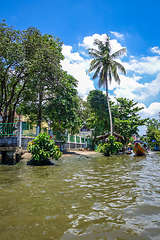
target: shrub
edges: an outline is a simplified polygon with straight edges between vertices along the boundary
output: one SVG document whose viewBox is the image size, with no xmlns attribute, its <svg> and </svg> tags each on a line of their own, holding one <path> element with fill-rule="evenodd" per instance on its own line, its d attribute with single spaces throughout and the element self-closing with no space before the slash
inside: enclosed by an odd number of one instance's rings
<svg viewBox="0 0 160 240">
<path fill-rule="evenodd" d="M 62 153 L 59 149 L 57 145 L 56 147 L 54 140 L 50 139 L 50 136 L 45 133 L 40 133 L 34 140 L 28 143 L 28 148 L 32 154 L 32 159 L 33 159 L 38 162 L 41 163 L 51 157 L 57 160 L 61 157 Z"/>
<path fill-rule="evenodd" d="M 103 152 L 103 145 L 105 144 L 101 143 L 97 146 L 96 152 L 104 153 Z"/>
<path fill-rule="evenodd" d="M 110 155 L 117 153 L 117 150 L 120 150 L 122 148 L 123 144 L 119 142 L 117 142 L 115 141 L 115 137 L 111 135 L 110 135 L 108 139 L 108 142 L 104 144 L 103 143 L 99 144 L 97 148 L 97 152 L 100 152 L 106 154 L 107 152 L 109 156 Z"/>
<path fill-rule="evenodd" d="M 30 151 L 30 147 L 34 144 L 34 140 L 30 141 L 29 140 L 27 150 Z"/>
</svg>

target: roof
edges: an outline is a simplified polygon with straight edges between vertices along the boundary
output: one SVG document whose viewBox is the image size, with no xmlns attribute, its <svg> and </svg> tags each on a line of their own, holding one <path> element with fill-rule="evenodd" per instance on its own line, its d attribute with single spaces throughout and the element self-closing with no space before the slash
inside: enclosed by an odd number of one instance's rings
<svg viewBox="0 0 160 240">
<path fill-rule="evenodd" d="M 106 133 L 108 134 L 98 136 L 96 137 L 100 140 L 104 140 L 110 136 L 112 134 Z M 114 136 L 118 139 L 119 138 L 123 140 L 124 140 L 124 137 L 123 136 L 118 134 L 114 132 L 113 135 Z"/>
</svg>

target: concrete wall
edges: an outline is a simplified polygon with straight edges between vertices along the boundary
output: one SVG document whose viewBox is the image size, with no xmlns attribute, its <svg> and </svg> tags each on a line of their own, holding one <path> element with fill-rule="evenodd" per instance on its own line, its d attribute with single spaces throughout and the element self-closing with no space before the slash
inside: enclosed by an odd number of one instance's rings
<svg viewBox="0 0 160 240">
<path fill-rule="evenodd" d="M 8 136 L 10 137 L 6 136 L 2 136 L 1 138 L 0 136 L 0 147 L 16 147 L 17 145 L 17 137 L 15 136 Z"/>
<path fill-rule="evenodd" d="M 33 140 L 35 139 L 32 137 L 23 137 L 22 135 L 22 146 L 23 150 L 27 150 L 28 145 L 28 141 L 29 142 Z"/>
</svg>

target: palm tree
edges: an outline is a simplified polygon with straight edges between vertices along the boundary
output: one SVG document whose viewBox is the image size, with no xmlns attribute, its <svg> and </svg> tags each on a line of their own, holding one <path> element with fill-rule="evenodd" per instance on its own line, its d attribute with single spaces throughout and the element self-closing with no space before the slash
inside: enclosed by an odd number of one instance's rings
<svg viewBox="0 0 160 240">
<path fill-rule="evenodd" d="M 89 70 L 87 71 L 88 73 L 94 71 L 95 71 L 94 75 L 93 75 L 92 79 L 99 77 L 99 88 L 102 86 L 106 87 L 106 95 L 108 106 L 109 115 L 110 121 L 110 134 L 113 135 L 113 130 L 112 117 L 109 100 L 108 93 L 108 79 L 111 84 L 112 78 L 117 82 L 120 84 L 120 79 L 118 73 L 119 69 L 122 73 L 126 74 L 125 68 L 119 63 L 115 60 L 115 58 L 126 52 L 126 48 L 123 48 L 119 50 L 112 54 L 111 53 L 110 39 L 108 35 L 106 33 L 106 37 L 105 41 L 101 41 L 97 39 L 94 40 L 94 44 L 98 47 L 98 50 L 93 48 L 89 48 L 88 50 L 88 54 L 94 59 L 91 61 Z"/>
</svg>

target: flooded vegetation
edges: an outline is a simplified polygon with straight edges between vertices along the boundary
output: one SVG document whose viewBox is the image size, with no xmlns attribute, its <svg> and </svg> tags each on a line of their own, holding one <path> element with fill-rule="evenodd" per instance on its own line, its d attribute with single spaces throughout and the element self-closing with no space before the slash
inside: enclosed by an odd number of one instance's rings
<svg viewBox="0 0 160 240">
<path fill-rule="evenodd" d="M 73 239 L 86 239 L 129 240 L 137 240 L 151 239 L 156 240 L 160 239 L 160 189 L 159 185 L 160 167 L 160 153 L 151 153 L 145 157 L 135 157 L 132 155 L 122 155 L 110 157 L 96 157 L 88 158 L 76 156 L 74 157 L 62 158 L 52 166 L 28 166 L 23 163 L 11 166 L 0 165 L 0 239 L 4 240 L 11 239 L 22 240 L 35 239 L 60 239 L 64 240 Z"/>
</svg>

